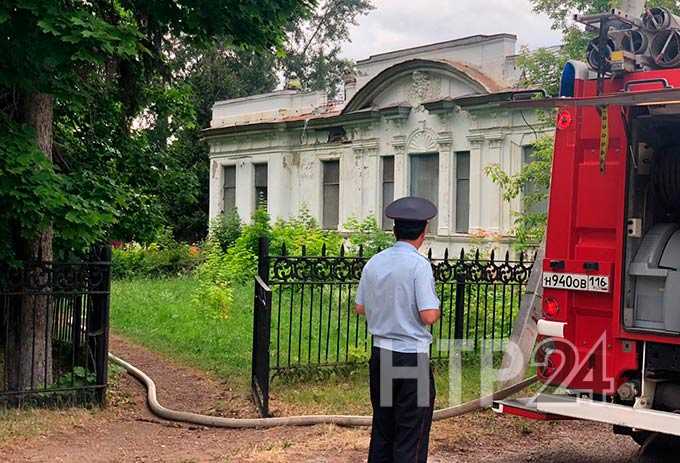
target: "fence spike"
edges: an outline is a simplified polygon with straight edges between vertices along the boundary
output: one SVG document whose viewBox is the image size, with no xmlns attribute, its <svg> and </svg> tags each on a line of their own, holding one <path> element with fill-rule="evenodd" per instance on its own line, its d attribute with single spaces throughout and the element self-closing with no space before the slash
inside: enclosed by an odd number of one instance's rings
<svg viewBox="0 0 680 463">
<path fill-rule="evenodd" d="M 345 248 L 344 243 L 342 243 L 340 249 L 340 257 L 344 257 L 345 255 Z"/>
<path fill-rule="evenodd" d="M 509 264 L 510 256 L 509 250 L 506 250 L 505 257 L 505 263 L 508 264 Z"/>
<path fill-rule="evenodd" d="M 478 247 L 475 254 L 475 261 L 478 262 L 479 262 L 480 256 L 480 251 Z"/>
<path fill-rule="evenodd" d="M 444 260 L 444 261 L 448 261 L 449 257 L 449 251 L 448 246 L 446 249 L 445 247 Z"/>
<path fill-rule="evenodd" d="M 359 249 L 359 257 L 363 257 L 363 244 L 360 244 Z"/>
<path fill-rule="evenodd" d="M 461 262 L 465 261 L 465 252 L 464 248 L 461 248 L 460 252 L 460 256 L 459 259 Z"/>
<path fill-rule="evenodd" d="M 428 251 L 428 260 L 432 260 L 432 249 L 431 247 Z"/>
<path fill-rule="evenodd" d="M 326 256 L 326 244 L 325 241 L 322 245 L 322 247 L 321 252 L 322 256 Z"/>
<path fill-rule="evenodd" d="M 490 256 L 490 260 L 492 264 L 493 263 L 495 262 L 495 249 L 492 249 Z"/>
<path fill-rule="evenodd" d="M 286 244 L 284 241 L 281 248 L 281 252 L 282 256 L 286 256 L 287 254 Z"/>
<path fill-rule="evenodd" d="M 524 262 L 524 260 L 525 254 L 523 250 L 520 254 L 519 261 L 520 264 L 523 264 Z"/>
<path fill-rule="evenodd" d="M 303 244 L 301 250 L 302 257 L 303 256 L 307 255 L 306 254 L 306 245 Z"/>
</svg>

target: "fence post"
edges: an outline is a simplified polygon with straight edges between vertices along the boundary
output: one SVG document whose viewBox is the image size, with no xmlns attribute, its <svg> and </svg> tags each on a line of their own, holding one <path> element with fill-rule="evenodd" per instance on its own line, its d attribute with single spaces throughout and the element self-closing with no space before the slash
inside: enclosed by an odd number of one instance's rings
<svg viewBox="0 0 680 463">
<path fill-rule="evenodd" d="M 465 299 L 465 273 L 459 273 L 456 277 L 456 291 L 455 314 L 454 335 L 455 341 L 461 341 L 464 337 L 464 321 Z"/>
<path fill-rule="evenodd" d="M 254 288 L 253 341 L 251 371 L 251 388 L 254 400 L 259 409 L 261 415 L 265 417 L 269 416 L 268 405 L 269 394 L 270 346 L 271 315 L 270 310 L 271 299 L 267 289 L 263 288 L 256 278 Z M 260 237 L 258 241 L 258 263 L 257 274 L 260 280 L 267 285 L 269 281 L 269 243 L 267 237 Z"/>
<path fill-rule="evenodd" d="M 89 272 L 95 284 L 89 290 L 96 293 L 91 296 L 91 311 L 87 317 L 88 352 L 92 353 L 97 386 L 96 393 L 97 402 L 101 405 L 105 405 L 108 371 L 109 312 L 110 307 L 111 263 L 111 246 L 106 246 L 97 252 L 90 265 Z M 81 327 L 75 328 L 79 332 Z"/>
</svg>

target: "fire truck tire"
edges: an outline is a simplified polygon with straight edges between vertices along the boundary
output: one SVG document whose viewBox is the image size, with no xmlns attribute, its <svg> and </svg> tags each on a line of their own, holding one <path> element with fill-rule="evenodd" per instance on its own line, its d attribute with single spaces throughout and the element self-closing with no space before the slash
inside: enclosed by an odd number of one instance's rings
<svg viewBox="0 0 680 463">
<path fill-rule="evenodd" d="M 189 412 L 172 410 L 163 406 L 158 402 L 156 394 L 156 386 L 153 380 L 142 371 L 131 364 L 109 353 L 109 360 L 123 368 L 147 388 L 147 403 L 151 412 L 160 418 L 170 421 L 181 422 L 211 427 L 232 428 L 266 428 L 284 426 L 309 426 L 321 424 L 332 424 L 350 427 L 365 427 L 371 425 L 372 416 L 321 415 L 264 418 L 231 418 L 210 416 Z M 435 411 L 433 418 L 436 421 L 467 414 L 489 406 L 496 400 L 501 400 L 522 391 L 536 382 L 537 376 L 529 378 L 487 396 L 456 406 Z"/>
<path fill-rule="evenodd" d="M 647 443 L 654 434 L 655 433 L 653 433 L 649 431 L 631 431 L 630 436 L 638 445 L 642 447 L 643 446 Z"/>
</svg>

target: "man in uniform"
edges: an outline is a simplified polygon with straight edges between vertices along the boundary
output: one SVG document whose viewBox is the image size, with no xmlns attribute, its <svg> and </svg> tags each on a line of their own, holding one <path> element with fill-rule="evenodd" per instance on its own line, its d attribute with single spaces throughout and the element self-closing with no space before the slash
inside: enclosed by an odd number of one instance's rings
<svg viewBox="0 0 680 463">
<path fill-rule="evenodd" d="M 424 241 L 429 220 L 438 214 L 436 206 L 424 198 L 407 197 L 395 201 L 386 208 L 385 214 L 394 220 L 394 231 L 397 242 L 391 247 L 372 257 L 363 269 L 356 297 L 356 312 L 367 317 L 368 329 L 374 339 L 370 363 L 370 393 L 373 411 L 372 430 L 368 462 L 373 463 L 393 462 L 397 463 L 426 462 L 435 395 L 434 383 L 429 361 L 429 347 L 433 339 L 427 327 L 433 325 L 440 317 L 440 302 L 436 294 L 432 269 L 428 260 L 418 252 Z"/>
</svg>

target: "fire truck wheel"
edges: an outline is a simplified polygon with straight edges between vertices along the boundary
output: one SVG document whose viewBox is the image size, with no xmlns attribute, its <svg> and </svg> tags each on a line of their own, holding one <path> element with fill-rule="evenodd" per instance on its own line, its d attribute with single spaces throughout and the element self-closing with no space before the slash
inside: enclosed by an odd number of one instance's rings
<svg viewBox="0 0 680 463">
<path fill-rule="evenodd" d="M 631 431 L 630 436 L 638 445 L 642 447 L 646 444 L 655 433 L 654 433 L 647 431 Z"/>
</svg>

